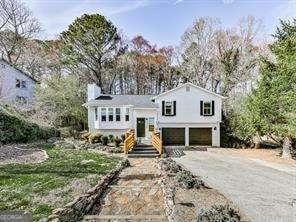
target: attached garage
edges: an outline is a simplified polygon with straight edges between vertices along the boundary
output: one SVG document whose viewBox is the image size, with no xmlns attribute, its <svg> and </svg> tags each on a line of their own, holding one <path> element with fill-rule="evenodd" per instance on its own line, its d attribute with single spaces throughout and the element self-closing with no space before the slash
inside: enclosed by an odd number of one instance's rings
<svg viewBox="0 0 296 222">
<path fill-rule="evenodd" d="M 166 145 L 185 145 L 185 128 L 162 128 L 162 136 L 163 144 Z"/>
<path fill-rule="evenodd" d="M 189 128 L 189 145 L 206 145 L 211 146 L 212 144 L 212 129 L 210 128 Z"/>
</svg>

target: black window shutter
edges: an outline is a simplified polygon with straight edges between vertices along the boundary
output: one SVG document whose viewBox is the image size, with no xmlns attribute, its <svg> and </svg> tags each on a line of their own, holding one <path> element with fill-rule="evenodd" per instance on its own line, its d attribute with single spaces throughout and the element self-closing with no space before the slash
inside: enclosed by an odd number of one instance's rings
<svg viewBox="0 0 296 222">
<path fill-rule="evenodd" d="M 215 115 L 215 102 L 216 101 L 212 100 L 212 116 Z"/>
<path fill-rule="evenodd" d="M 162 116 L 166 115 L 165 114 L 165 101 L 162 101 Z"/>
<path fill-rule="evenodd" d="M 200 104 L 200 115 L 203 116 L 203 101 L 201 99 Z"/>
<path fill-rule="evenodd" d="M 176 116 L 176 101 L 173 101 L 173 105 L 174 111 L 173 115 Z"/>
</svg>

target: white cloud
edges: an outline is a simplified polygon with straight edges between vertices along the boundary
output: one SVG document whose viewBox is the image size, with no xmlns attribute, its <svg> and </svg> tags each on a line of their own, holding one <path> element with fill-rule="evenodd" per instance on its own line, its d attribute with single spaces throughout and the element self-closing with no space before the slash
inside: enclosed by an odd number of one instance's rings
<svg viewBox="0 0 296 222">
<path fill-rule="evenodd" d="M 110 2 L 102 0 L 96 1 L 90 0 L 74 1 L 76 0 L 68 1 L 55 1 L 23 0 L 32 11 L 42 24 L 42 28 L 46 31 L 43 34 L 44 38 L 54 38 L 61 32 L 67 28 L 67 27 L 75 18 L 80 16 L 85 13 L 100 13 L 108 17 L 116 16 L 117 15 L 126 13 L 142 8 L 149 5 L 149 0 L 137 0 L 122 2 L 124 1 L 114 2 L 110 1 Z"/>
</svg>

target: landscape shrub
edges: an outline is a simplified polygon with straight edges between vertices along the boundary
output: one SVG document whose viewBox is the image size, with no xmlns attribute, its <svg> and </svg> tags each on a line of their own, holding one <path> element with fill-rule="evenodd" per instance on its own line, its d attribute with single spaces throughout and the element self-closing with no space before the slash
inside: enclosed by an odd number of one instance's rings
<svg viewBox="0 0 296 222">
<path fill-rule="evenodd" d="M 176 173 L 182 170 L 181 168 L 176 162 L 169 158 L 161 160 L 161 167 L 163 171 L 171 173 Z"/>
<path fill-rule="evenodd" d="M 96 143 L 101 142 L 102 134 L 101 134 L 98 132 L 94 132 L 90 134 L 88 138 L 90 143 Z"/>
<path fill-rule="evenodd" d="M 225 221 L 234 222 L 238 222 L 240 221 L 240 217 L 239 212 L 232 208 L 228 205 L 215 205 L 210 208 L 205 210 L 203 210 L 200 212 L 198 216 L 197 222 L 208 222 L 219 221 L 223 222 Z"/>
<path fill-rule="evenodd" d="M 191 172 L 183 170 L 184 171 L 180 171 L 176 174 L 176 178 L 178 182 L 181 186 L 182 187 L 186 189 L 196 188 L 200 188 L 200 187 L 204 186 L 204 184 L 202 180 L 194 176 Z"/>
<path fill-rule="evenodd" d="M 121 137 L 122 141 L 125 141 L 126 138 L 125 134 L 122 134 Z"/>
<path fill-rule="evenodd" d="M 123 141 L 119 138 L 117 137 L 114 138 L 115 147 L 119 147 L 121 142 Z"/>
<path fill-rule="evenodd" d="M 91 135 L 91 133 L 87 131 L 84 131 L 80 132 L 80 136 L 79 134 L 80 139 L 84 140 L 88 140 L 90 135 Z"/>
<path fill-rule="evenodd" d="M 59 131 L 54 128 L 50 127 L 41 126 L 35 123 L 31 122 L 27 120 L 22 116 L 16 113 L 10 112 L 0 106 L 0 143 L 5 144 L 10 143 L 25 142 L 29 142 L 42 139 L 48 139 L 52 137 L 57 137 L 60 135 Z"/>
<path fill-rule="evenodd" d="M 101 141 L 103 145 L 107 145 L 108 143 L 108 137 L 106 136 L 102 136 L 101 139 Z"/>
<path fill-rule="evenodd" d="M 109 135 L 109 138 L 110 142 L 113 142 L 114 138 L 114 135 L 110 134 L 112 135 Z"/>
</svg>

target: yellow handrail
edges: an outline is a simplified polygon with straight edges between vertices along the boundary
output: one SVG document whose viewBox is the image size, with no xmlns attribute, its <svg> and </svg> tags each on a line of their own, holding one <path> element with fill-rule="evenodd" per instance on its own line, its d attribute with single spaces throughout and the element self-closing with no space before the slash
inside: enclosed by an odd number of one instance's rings
<svg viewBox="0 0 296 222">
<path fill-rule="evenodd" d="M 160 153 L 158 154 L 162 154 L 163 152 L 163 148 L 162 141 L 160 137 L 160 133 L 158 132 L 154 132 L 152 135 L 152 144 L 155 149 Z"/>
<path fill-rule="evenodd" d="M 126 137 L 124 141 L 124 153 L 127 154 L 128 154 L 129 151 L 134 148 L 134 147 L 136 143 L 134 130 L 128 130 L 125 135 L 126 135 Z"/>
</svg>

